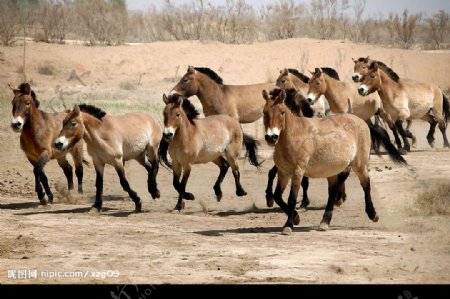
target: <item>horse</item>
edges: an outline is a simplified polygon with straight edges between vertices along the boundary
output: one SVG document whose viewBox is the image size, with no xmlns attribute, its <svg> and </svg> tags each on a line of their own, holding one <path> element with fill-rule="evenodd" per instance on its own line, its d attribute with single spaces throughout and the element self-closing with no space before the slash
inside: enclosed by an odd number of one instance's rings
<svg viewBox="0 0 450 299">
<path fill-rule="evenodd" d="M 158 121 L 150 115 L 143 113 L 130 113 L 119 115 L 108 115 L 101 109 L 91 105 L 82 104 L 74 106 L 73 110 L 67 115 L 62 123 L 62 128 L 54 144 L 57 149 L 69 149 L 78 145 L 83 139 L 86 143 L 88 152 L 92 157 L 96 173 L 96 196 L 92 211 L 101 211 L 103 190 L 103 176 L 105 164 L 112 165 L 118 174 L 121 186 L 129 195 L 135 204 L 135 212 L 140 212 L 142 207 L 141 199 L 134 190 L 132 190 L 125 175 L 124 166 L 126 161 L 133 159 L 146 168 L 148 175 L 148 191 L 154 199 L 160 197 L 160 192 L 157 187 L 156 177 L 159 169 L 158 150 L 159 144 L 162 138 L 162 128 Z"/>
<path fill-rule="evenodd" d="M 311 105 L 301 93 L 295 88 L 284 89 L 286 94 L 284 102 L 287 107 L 291 110 L 294 115 L 301 117 L 306 117 L 310 118 L 315 116 L 315 111 Z M 273 207 L 274 201 L 273 186 L 273 182 L 275 178 L 278 171 L 276 164 L 268 173 L 268 181 L 267 186 L 265 191 L 266 195 L 266 202 L 268 207 Z M 301 185 L 303 190 L 303 196 L 300 207 L 304 208 L 308 207 L 310 202 L 307 191 L 309 186 L 309 179 L 305 175 L 302 179 Z M 345 187 L 343 185 L 343 192 L 342 197 L 335 201 L 335 205 L 339 206 L 346 200 Z M 281 89 L 276 88 L 269 92 L 270 96 L 274 97 L 278 97 L 281 91 Z"/>
<path fill-rule="evenodd" d="M 204 116 L 208 116 L 218 114 L 224 114 L 229 115 L 238 119 L 240 123 L 249 123 L 254 122 L 261 118 L 264 105 L 264 101 L 260 96 L 263 89 L 273 89 L 275 85 L 268 83 L 245 85 L 229 85 L 223 84 L 222 78 L 211 69 L 204 67 L 197 67 L 189 66 L 187 71 L 176 85 L 172 89 L 170 94 L 179 94 L 186 98 L 196 95 L 202 104 Z"/>
<path fill-rule="evenodd" d="M 245 142 L 240 125 L 236 118 L 224 114 L 212 115 L 198 120 L 199 113 L 191 102 L 179 94 L 173 94 L 168 97 L 164 93 L 163 100 L 166 105 L 163 112 L 164 118 L 164 128 L 163 137 L 169 144 L 168 151 L 172 159 L 173 175 L 173 186 L 179 195 L 174 211 L 180 212 L 185 206 L 183 199 L 194 200 L 194 194 L 185 191 L 193 164 L 213 162 L 219 167 L 220 172 L 213 188 L 218 202 L 222 197 L 221 184 L 230 166 L 231 167 L 236 187 L 236 195 L 240 197 L 247 195 L 240 182 L 240 174 L 237 160 L 241 146 Z M 247 155 L 251 165 L 259 166 L 256 158 L 256 143 L 253 139 L 247 146 Z"/>
<path fill-rule="evenodd" d="M 371 60 L 368 55 L 367 57 L 361 57 L 356 60 L 353 60 L 355 64 L 352 79 L 356 82 L 362 82 L 363 78 L 369 73 L 369 67 L 376 62 L 379 68 L 383 69 L 384 73 L 390 77 L 393 81 L 404 84 L 406 91 L 410 96 L 408 104 L 411 109 L 418 109 L 415 107 L 420 107 L 424 104 L 420 102 L 426 102 L 428 98 L 433 97 L 432 93 L 439 89 L 435 86 L 418 82 L 412 79 L 405 78 L 401 79 L 394 71 L 381 61 Z M 427 136 L 427 140 L 430 146 L 434 147 L 435 138 L 434 137 L 435 128 L 438 123 L 435 116 L 430 113 L 426 114 L 425 117 L 420 117 L 421 111 L 418 116 L 430 123 L 430 128 Z M 410 117 L 407 121 L 407 126 L 405 132 L 406 138 L 402 135 L 405 145 L 405 150 L 410 151 L 409 141 L 405 140 L 408 137 L 413 138 L 413 143 L 415 142 L 415 138 L 409 130 L 412 122 Z M 401 131 L 403 131 L 402 120 L 398 118 L 394 125 Z M 402 147 L 395 129 L 394 131 L 394 136 L 399 147 Z M 423 98 L 419 98 L 416 94 L 419 89 L 419 94 L 423 96 Z M 441 90 L 443 99 L 445 96 Z"/>
<path fill-rule="evenodd" d="M 400 121 L 398 127 L 401 135 L 406 136 L 407 134 L 401 125 L 403 121 L 410 119 L 422 119 L 430 122 L 430 129 L 427 135 L 427 139 L 430 146 L 434 148 L 434 132 L 437 123 L 443 137 L 444 147 L 450 147 L 446 134 L 446 129 L 450 112 L 450 104 L 448 99 L 442 91 L 437 87 L 430 84 L 420 83 L 409 80 L 399 80 L 398 76 L 394 76 L 394 71 L 389 75 L 391 68 L 387 69 L 380 67 L 378 62 L 374 62 L 370 65 L 368 74 L 365 75 L 357 91 L 362 95 L 367 95 L 377 91 L 381 99 L 386 110 L 393 121 Z M 404 147 L 410 147 L 406 139 Z"/>
<path fill-rule="evenodd" d="M 46 205 L 45 193 L 47 194 L 48 204 L 53 202 L 53 194 L 48 183 L 48 179 L 44 171 L 45 166 L 51 159 L 56 159 L 66 178 L 69 190 L 74 189 L 73 176 L 73 169 L 67 159 L 67 154 L 70 153 L 73 158 L 78 184 L 78 193 L 83 193 L 82 180 L 83 182 L 83 143 L 80 143 L 69 151 L 60 151 L 55 149 L 52 145 L 58 134 L 62 126 L 62 121 L 68 112 L 48 113 L 39 109 L 40 103 L 35 93 L 31 88 L 30 83 L 22 83 L 16 88 L 9 86 L 14 94 L 12 102 L 12 117 L 11 128 L 16 132 L 20 133 L 20 146 L 29 161 L 33 166 L 33 171 L 35 178 L 35 191 L 41 204 Z"/>
<path fill-rule="evenodd" d="M 288 216 L 282 231 L 283 234 L 291 234 L 294 225 L 300 224 L 300 218 L 295 208 L 296 200 L 303 175 L 312 178 L 328 178 L 329 192 L 328 200 L 323 218 L 319 226 L 319 230 L 328 230 L 331 221 L 334 203 L 342 194 L 344 182 L 352 169 L 358 177 L 365 195 L 365 209 L 368 216 L 374 223 L 380 219 L 372 203 L 370 179 L 368 171 L 369 157 L 371 142 L 371 130 L 361 118 L 348 113 L 337 114 L 321 118 L 296 117 L 288 108 L 284 102 L 286 95 L 284 89 L 275 97 L 264 90 L 262 94 L 266 102 L 264 109 L 264 117 L 265 139 L 268 144 L 275 147 L 274 156 L 274 161 L 279 170 L 277 185 L 274 196 L 275 201 Z M 388 151 L 389 156 L 403 165 L 407 163 L 397 151 Z M 282 195 L 290 179 L 291 187 L 287 205 L 283 200 Z"/>
<path fill-rule="evenodd" d="M 295 69 L 291 68 L 285 68 L 284 70 L 280 70 L 280 74 L 276 81 L 276 85 L 280 88 L 285 90 L 294 88 L 306 99 L 309 86 L 309 77 Z M 327 115 L 329 111 L 329 107 L 327 102 L 324 96 L 322 94 L 312 107 L 318 117 Z"/>
</svg>

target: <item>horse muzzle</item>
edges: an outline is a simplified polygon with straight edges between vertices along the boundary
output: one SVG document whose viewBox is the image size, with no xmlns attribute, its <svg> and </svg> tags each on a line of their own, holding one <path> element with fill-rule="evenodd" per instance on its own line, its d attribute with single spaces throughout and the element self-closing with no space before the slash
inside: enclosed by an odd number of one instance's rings
<svg viewBox="0 0 450 299">
<path fill-rule="evenodd" d="M 367 86 L 363 85 L 361 85 L 358 89 L 358 93 L 362 96 L 366 96 L 368 94 L 368 90 Z"/>
<path fill-rule="evenodd" d="M 275 134 L 266 134 L 265 137 L 266 142 L 270 145 L 276 145 L 278 143 L 279 139 L 279 135 Z"/>
<path fill-rule="evenodd" d="M 354 73 L 352 76 L 352 80 L 356 83 L 361 82 L 362 76 L 359 74 L 358 73 Z"/>
<path fill-rule="evenodd" d="M 11 127 L 14 132 L 21 132 L 23 128 L 23 122 L 18 121 L 14 121 L 11 123 Z"/>
<path fill-rule="evenodd" d="M 306 100 L 308 101 L 310 105 L 314 105 L 314 104 L 317 100 L 317 99 L 316 95 L 315 95 L 311 93 L 310 92 L 307 96 Z"/>
<path fill-rule="evenodd" d="M 62 136 L 57 138 L 54 143 L 55 148 L 57 148 L 59 150 L 63 150 L 67 148 L 68 146 L 68 141 L 66 137 Z"/>
<path fill-rule="evenodd" d="M 173 139 L 174 135 L 172 132 L 167 132 L 169 133 L 163 133 L 163 139 L 167 141 L 168 142 L 169 142 Z"/>
</svg>

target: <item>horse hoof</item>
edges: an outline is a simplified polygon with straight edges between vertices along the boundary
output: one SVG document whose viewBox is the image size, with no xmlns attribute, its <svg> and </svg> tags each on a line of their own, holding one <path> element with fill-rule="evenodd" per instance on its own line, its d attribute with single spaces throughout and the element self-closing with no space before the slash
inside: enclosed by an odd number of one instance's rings
<svg viewBox="0 0 450 299">
<path fill-rule="evenodd" d="M 334 206 L 339 207 L 343 204 L 343 199 L 338 199 L 340 200 L 335 200 L 334 202 Z"/>
<path fill-rule="evenodd" d="M 134 211 L 135 213 L 139 213 L 142 212 L 142 205 L 143 204 L 139 203 L 135 205 L 135 209 Z"/>
<path fill-rule="evenodd" d="M 160 198 L 160 192 L 161 191 L 157 190 L 153 192 L 151 192 L 151 195 L 153 199 Z"/>
<path fill-rule="evenodd" d="M 44 199 L 40 199 L 41 206 L 42 205 L 44 206 L 47 205 L 47 201 Z"/>
<path fill-rule="evenodd" d="M 401 155 L 406 155 L 407 153 L 407 151 L 403 148 L 399 148 L 398 150 Z"/>
<path fill-rule="evenodd" d="M 295 225 L 299 225 L 300 223 L 300 217 L 298 213 L 297 213 L 294 219 L 294 223 Z"/>
<path fill-rule="evenodd" d="M 379 221 L 379 217 L 378 214 L 374 214 L 376 215 L 372 218 L 372 221 L 376 223 L 377 222 Z"/>
<path fill-rule="evenodd" d="M 288 227 L 284 227 L 281 233 L 283 235 L 290 235 L 292 232 L 292 228 Z"/>
<path fill-rule="evenodd" d="M 222 194 L 218 195 L 216 195 L 216 198 L 217 202 L 220 202 L 222 198 Z"/>
<path fill-rule="evenodd" d="M 310 202 L 308 201 L 302 201 L 300 207 L 301 208 L 307 208 L 309 206 Z"/>
<path fill-rule="evenodd" d="M 183 197 L 185 200 L 195 200 L 195 196 L 191 193 L 186 192 Z M 184 206 L 183 207 L 184 209 Z"/>
<path fill-rule="evenodd" d="M 270 208 L 274 206 L 274 198 L 271 198 L 266 200 L 267 207 L 268 207 Z"/>
<path fill-rule="evenodd" d="M 237 192 L 236 190 L 236 195 L 239 197 L 246 196 L 247 194 L 247 192 L 243 190 L 238 190 Z"/>
<path fill-rule="evenodd" d="M 99 215 L 101 210 L 101 209 L 102 208 L 92 207 L 89 212 L 89 214 L 94 215 Z"/>
<path fill-rule="evenodd" d="M 321 222 L 318 229 L 320 231 L 327 231 L 329 228 L 329 224 L 328 224 L 325 222 Z"/>
<path fill-rule="evenodd" d="M 176 208 L 173 210 L 172 209 L 172 214 L 179 214 L 182 212 Z"/>
</svg>

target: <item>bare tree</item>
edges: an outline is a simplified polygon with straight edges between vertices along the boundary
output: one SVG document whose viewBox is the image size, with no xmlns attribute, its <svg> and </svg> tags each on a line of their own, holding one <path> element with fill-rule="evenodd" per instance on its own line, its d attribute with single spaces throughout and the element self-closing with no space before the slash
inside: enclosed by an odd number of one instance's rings
<svg viewBox="0 0 450 299">
<path fill-rule="evenodd" d="M 435 14 L 430 18 L 426 19 L 427 29 L 427 34 L 432 41 L 435 49 L 440 49 L 443 42 L 445 42 L 446 38 L 448 39 L 449 33 L 450 33 L 450 29 L 449 14 L 443 10 L 439 10 L 439 12 Z"/>
<path fill-rule="evenodd" d="M 329 39 L 333 37 L 338 27 L 338 19 L 343 16 L 344 11 L 348 8 L 348 0 L 311 0 L 311 12 L 313 19 L 314 24 L 319 35 L 321 39 Z"/>
<path fill-rule="evenodd" d="M 356 28 L 354 37 L 356 41 L 360 41 L 361 39 L 361 27 L 363 22 L 362 21 L 362 16 L 366 6 L 367 2 L 367 0 L 355 0 L 355 1 L 352 7 L 353 9 L 355 20 L 354 26 Z"/>
<path fill-rule="evenodd" d="M 409 49 L 414 43 L 417 32 L 417 30 L 421 20 L 421 13 L 415 14 L 409 14 L 409 10 L 405 9 L 402 14 L 401 17 L 397 14 L 390 14 L 389 19 L 389 29 L 392 35 L 395 38 L 394 43 L 397 39 L 402 42 L 402 48 Z"/>
<path fill-rule="evenodd" d="M 19 16 L 18 11 L 18 7 L 14 1 L 1 1 L 0 4 L 0 37 L 2 45 L 8 46 L 12 44 L 14 38 L 18 33 L 20 29 L 20 23 L 18 23 Z"/>
<path fill-rule="evenodd" d="M 264 22 L 267 27 L 267 34 L 270 40 L 291 38 L 295 36 L 299 31 L 298 25 L 301 18 L 304 18 L 305 6 L 302 4 L 295 4 L 294 0 L 279 0 L 276 4 L 265 6 L 261 12 L 263 22 Z"/>
</svg>

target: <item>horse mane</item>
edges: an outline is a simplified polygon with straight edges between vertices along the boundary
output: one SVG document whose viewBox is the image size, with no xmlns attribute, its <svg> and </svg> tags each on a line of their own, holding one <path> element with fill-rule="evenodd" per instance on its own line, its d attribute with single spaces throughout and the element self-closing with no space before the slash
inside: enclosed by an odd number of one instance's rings
<svg viewBox="0 0 450 299">
<path fill-rule="evenodd" d="M 374 60 L 371 64 L 370 63 L 369 69 L 373 69 L 375 63 L 377 63 L 379 68 L 381 68 L 393 81 L 398 83 L 400 79 L 400 78 L 396 72 L 385 64 L 383 62 Z"/>
<path fill-rule="evenodd" d="M 212 80 L 221 85 L 223 85 L 223 79 L 215 72 L 209 68 L 205 67 L 194 67 L 194 69 L 206 75 L 212 79 Z"/>
<path fill-rule="evenodd" d="M 191 123 L 194 119 L 197 119 L 200 114 L 193 104 L 188 99 L 184 99 L 181 106 L 184 111 L 185 112 L 188 119 Z"/>
<path fill-rule="evenodd" d="M 332 68 L 328 67 L 323 67 L 321 68 L 322 72 L 335 79 L 340 81 L 339 75 L 338 74 L 336 70 Z"/>
<path fill-rule="evenodd" d="M 269 92 L 269 94 L 272 98 L 276 98 L 280 96 L 280 95 L 283 90 L 279 88 L 275 88 Z"/>
<path fill-rule="evenodd" d="M 300 94 L 299 94 L 295 88 L 291 88 L 286 90 L 286 96 L 285 103 L 288 108 L 295 114 L 300 115 L 300 111 L 302 113 L 304 117 L 306 117 L 310 118 L 314 116 L 314 109 L 312 108 L 310 103 Z M 296 102 L 297 97 L 300 101 L 300 104 L 297 100 Z"/>
<path fill-rule="evenodd" d="M 82 104 L 78 105 L 81 111 L 87 113 L 95 117 L 100 120 L 102 120 L 102 119 L 107 113 L 95 106 L 87 104 Z"/>
<path fill-rule="evenodd" d="M 298 78 L 303 82 L 307 84 L 309 83 L 309 77 L 308 77 L 302 73 L 300 72 L 296 69 L 289 68 L 288 71 L 290 73 L 294 75 Z"/>
<path fill-rule="evenodd" d="M 39 102 L 35 93 L 32 89 L 31 91 L 31 87 L 29 83 L 21 83 L 18 88 L 19 92 L 23 94 L 30 94 L 32 98 L 35 103 L 36 108 L 39 108 L 40 102 Z"/>
</svg>

